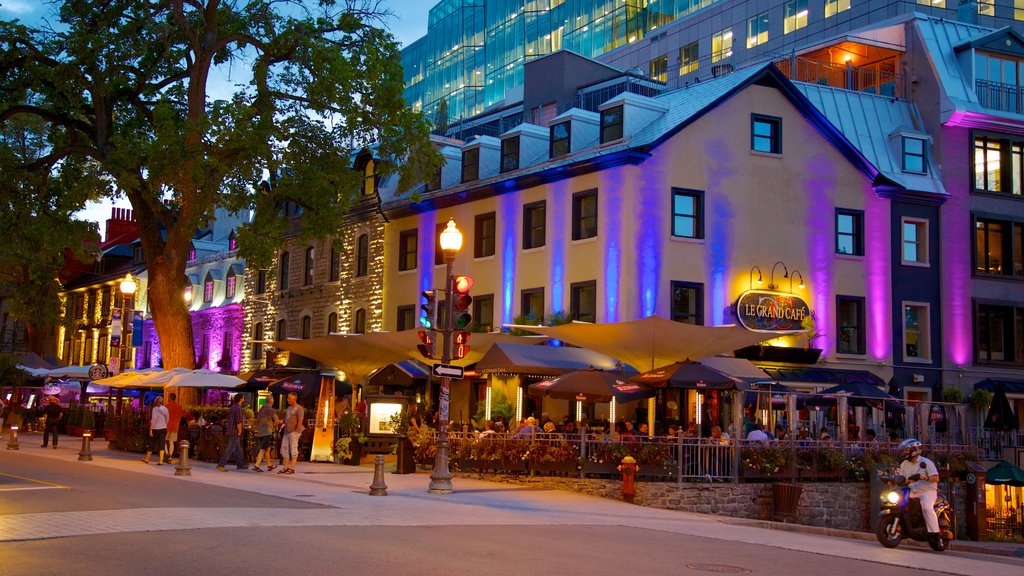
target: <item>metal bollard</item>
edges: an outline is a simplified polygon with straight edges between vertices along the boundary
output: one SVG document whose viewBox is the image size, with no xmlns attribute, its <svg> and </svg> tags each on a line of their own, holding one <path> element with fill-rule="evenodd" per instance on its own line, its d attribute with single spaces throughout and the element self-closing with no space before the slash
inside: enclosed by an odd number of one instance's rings
<svg viewBox="0 0 1024 576">
<path fill-rule="evenodd" d="M 374 476 L 369 493 L 372 496 L 387 496 L 387 487 L 384 480 L 384 456 L 380 455 L 376 455 L 374 462 Z"/>
<path fill-rule="evenodd" d="M 82 447 L 78 455 L 78 461 L 92 461 L 91 444 L 92 431 L 84 431 L 82 437 Z"/>
<path fill-rule="evenodd" d="M 186 439 L 179 442 L 179 458 L 176 466 L 175 473 L 176 476 L 191 476 L 191 468 L 189 462 L 189 458 L 188 454 L 190 445 Z"/>
<path fill-rule="evenodd" d="M 10 430 L 9 440 L 7 446 L 7 450 L 20 450 L 18 439 L 18 426 L 12 426 Z"/>
</svg>

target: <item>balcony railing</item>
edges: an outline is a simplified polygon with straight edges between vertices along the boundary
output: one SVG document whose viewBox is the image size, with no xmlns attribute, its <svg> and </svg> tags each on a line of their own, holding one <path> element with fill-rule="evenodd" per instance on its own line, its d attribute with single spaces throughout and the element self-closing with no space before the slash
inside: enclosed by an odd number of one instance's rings
<svg viewBox="0 0 1024 576">
<path fill-rule="evenodd" d="M 980 103 L 985 108 L 995 110 L 1020 114 L 1024 113 L 1024 91 L 1021 86 L 983 80 L 976 80 L 976 93 Z"/>
<path fill-rule="evenodd" d="M 774 61 L 776 66 L 791 80 L 899 98 L 904 98 L 902 76 L 892 71 L 886 70 L 879 64 L 857 67 L 796 57 L 788 57 Z"/>
</svg>

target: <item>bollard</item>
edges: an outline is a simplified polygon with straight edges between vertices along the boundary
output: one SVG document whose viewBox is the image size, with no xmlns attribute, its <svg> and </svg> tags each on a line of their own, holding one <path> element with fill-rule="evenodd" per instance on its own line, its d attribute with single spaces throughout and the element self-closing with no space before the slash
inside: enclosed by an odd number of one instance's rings
<svg viewBox="0 0 1024 576">
<path fill-rule="evenodd" d="M 387 487 L 384 480 L 384 456 L 380 455 L 376 455 L 374 461 L 374 475 L 369 494 L 372 496 L 387 496 Z"/>
<path fill-rule="evenodd" d="M 635 476 L 639 469 L 636 460 L 630 456 L 623 457 L 622 463 L 616 468 L 623 474 L 622 483 L 622 494 L 624 502 L 633 503 L 635 495 Z"/>
<path fill-rule="evenodd" d="M 7 446 L 7 450 L 20 450 L 18 439 L 18 426 L 12 426 Z"/>
<path fill-rule="evenodd" d="M 91 444 L 92 431 L 84 431 L 82 437 L 82 447 L 78 455 L 78 461 L 92 461 Z"/>
<path fill-rule="evenodd" d="M 175 471 L 175 476 L 191 476 L 191 470 L 188 453 L 190 445 L 186 439 L 179 442 L 179 459 Z"/>
</svg>

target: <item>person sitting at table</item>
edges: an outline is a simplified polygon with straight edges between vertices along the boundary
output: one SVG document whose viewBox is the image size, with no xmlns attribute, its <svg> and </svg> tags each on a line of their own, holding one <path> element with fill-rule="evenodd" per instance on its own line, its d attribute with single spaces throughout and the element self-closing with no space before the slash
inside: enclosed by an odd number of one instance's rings
<svg viewBox="0 0 1024 576">
<path fill-rule="evenodd" d="M 683 433 L 683 438 L 696 438 L 698 435 L 698 426 L 695 420 L 688 423 L 687 427 Z"/>
<path fill-rule="evenodd" d="M 715 443 L 723 445 L 727 445 L 731 443 L 731 437 L 728 432 L 724 432 L 718 424 L 712 426 L 711 431 L 711 443 Z"/>
<path fill-rule="evenodd" d="M 538 429 L 536 425 L 536 419 L 532 417 L 528 417 L 525 421 L 523 426 L 515 433 L 514 438 L 527 438 L 531 437 L 537 433 Z"/>
<path fill-rule="evenodd" d="M 754 423 L 752 428 L 747 436 L 747 440 L 753 442 L 758 442 L 762 444 L 767 444 L 769 440 L 768 435 L 764 432 L 763 427 L 760 423 Z"/>
</svg>

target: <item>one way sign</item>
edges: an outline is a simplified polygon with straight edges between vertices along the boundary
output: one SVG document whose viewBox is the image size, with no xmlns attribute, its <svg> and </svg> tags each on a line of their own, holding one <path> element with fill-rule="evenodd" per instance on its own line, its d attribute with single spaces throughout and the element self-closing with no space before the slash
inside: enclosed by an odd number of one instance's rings
<svg viewBox="0 0 1024 576">
<path fill-rule="evenodd" d="M 457 379 L 462 379 L 464 376 L 464 368 L 460 366 L 441 364 L 433 364 L 432 369 L 433 375 L 439 377 L 447 377 Z"/>
</svg>

